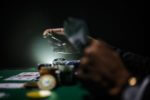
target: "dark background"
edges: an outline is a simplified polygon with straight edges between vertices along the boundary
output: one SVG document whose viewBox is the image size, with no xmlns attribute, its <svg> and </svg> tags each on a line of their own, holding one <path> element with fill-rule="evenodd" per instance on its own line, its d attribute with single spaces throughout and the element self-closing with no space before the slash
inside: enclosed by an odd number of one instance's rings
<svg viewBox="0 0 150 100">
<path fill-rule="evenodd" d="M 73 1 L 71 2 L 61 2 L 59 1 L 53 2 L 49 0 L 48 2 L 42 1 L 31 2 L 16 1 L 18 2 L 12 1 L 5 1 L 0 2 L 1 8 L 0 13 L 1 29 L 1 41 L 0 39 L 1 47 L 0 54 L 1 59 L 0 66 L 2 69 L 15 68 L 19 67 L 20 68 L 35 66 L 37 62 L 36 63 L 32 57 L 31 50 L 31 45 L 35 38 L 42 38 L 42 32 L 46 29 L 52 27 L 63 27 L 63 22 L 66 18 L 71 17 L 75 17 L 83 19 L 87 22 L 91 35 L 95 37 L 100 37 L 105 40 L 109 43 L 115 46 L 123 49 L 129 51 L 134 52 L 146 56 L 150 56 L 148 47 L 149 41 L 148 35 L 144 31 L 144 23 L 146 19 L 144 15 L 145 10 L 144 9 L 144 1 L 114 1 L 115 0 L 104 2 L 85 2 L 81 3 Z"/>
</svg>

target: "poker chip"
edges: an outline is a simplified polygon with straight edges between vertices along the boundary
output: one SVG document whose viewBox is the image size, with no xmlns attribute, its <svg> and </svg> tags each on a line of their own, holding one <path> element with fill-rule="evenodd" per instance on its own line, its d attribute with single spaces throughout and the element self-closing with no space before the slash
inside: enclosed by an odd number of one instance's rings
<svg viewBox="0 0 150 100">
<path fill-rule="evenodd" d="M 55 88 L 56 84 L 56 80 L 54 76 L 50 75 L 45 75 L 41 76 L 38 82 L 38 87 L 43 90 L 50 90 L 54 88 Z"/>
<path fill-rule="evenodd" d="M 47 90 L 41 90 L 39 91 L 33 91 L 27 92 L 26 96 L 29 98 L 35 99 L 46 98 L 50 96 L 51 94 L 51 92 Z"/>
</svg>

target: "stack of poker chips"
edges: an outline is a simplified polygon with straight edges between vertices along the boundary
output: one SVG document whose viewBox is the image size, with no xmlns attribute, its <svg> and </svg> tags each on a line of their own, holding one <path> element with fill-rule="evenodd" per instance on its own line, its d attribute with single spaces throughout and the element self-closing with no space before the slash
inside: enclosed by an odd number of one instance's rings
<svg viewBox="0 0 150 100">
<path fill-rule="evenodd" d="M 80 63 L 80 60 L 66 60 L 63 58 L 56 58 L 58 59 L 54 59 L 52 64 L 40 64 L 38 67 L 39 72 L 40 74 L 40 78 L 41 78 L 46 75 L 50 75 L 54 78 L 56 82 L 52 83 L 54 84 L 54 83 L 58 85 L 55 85 L 55 87 L 59 85 L 68 85 L 76 82 L 75 74 L 75 70 Z M 45 79 L 44 77 L 43 79 Z"/>
</svg>

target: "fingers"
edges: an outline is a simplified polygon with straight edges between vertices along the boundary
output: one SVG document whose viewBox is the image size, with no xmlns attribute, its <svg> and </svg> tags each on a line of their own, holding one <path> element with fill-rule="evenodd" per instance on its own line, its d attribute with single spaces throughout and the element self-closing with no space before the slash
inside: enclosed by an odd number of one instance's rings
<svg viewBox="0 0 150 100">
<path fill-rule="evenodd" d="M 92 68 L 92 66 L 84 66 L 86 67 L 82 67 L 82 69 L 80 69 L 76 72 L 78 72 L 78 78 L 83 81 L 88 81 L 96 83 L 105 87 L 107 87 L 109 85 L 107 81 L 106 82 L 106 78 L 105 80 L 102 74 L 101 76 L 101 73 L 100 73 L 95 69 Z"/>
<path fill-rule="evenodd" d="M 60 32 L 64 32 L 64 28 L 56 28 L 52 29 L 49 29 L 50 32 L 55 32 L 53 33 L 57 32 L 55 33 Z"/>
<path fill-rule="evenodd" d="M 115 55 L 117 54 L 109 48 L 105 42 L 96 40 L 92 40 L 90 45 L 86 48 L 85 49 L 84 56 L 81 60 L 81 65 L 82 69 L 89 69 L 88 67 L 90 67 L 90 74 L 91 73 L 97 72 L 100 73 L 103 77 L 104 75 L 106 79 L 110 79 L 110 80 L 115 78 L 116 77 L 116 73 L 115 72 L 119 69 L 121 68 L 118 66 L 122 66 L 120 64 L 119 56 Z M 88 75 L 90 75 L 89 73 Z"/>
<path fill-rule="evenodd" d="M 43 36 L 46 37 L 51 34 L 53 34 L 64 35 L 64 28 L 50 28 L 52 29 L 47 29 L 43 32 Z"/>
</svg>

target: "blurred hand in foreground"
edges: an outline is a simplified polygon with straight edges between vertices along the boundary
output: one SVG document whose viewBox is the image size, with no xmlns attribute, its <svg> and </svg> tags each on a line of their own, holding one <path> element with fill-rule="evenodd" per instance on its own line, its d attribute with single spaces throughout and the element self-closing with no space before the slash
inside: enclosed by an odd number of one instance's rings
<svg viewBox="0 0 150 100">
<path fill-rule="evenodd" d="M 124 65 L 118 53 L 108 45 L 108 44 L 101 40 L 97 40 L 93 39 L 91 42 L 91 43 L 87 48 L 86 47 L 84 51 L 84 55 L 81 59 L 81 63 L 80 66 L 78 70 L 78 75 L 81 80 L 86 80 L 97 83 L 97 85 L 102 86 L 102 87 L 107 88 L 108 91 L 107 92 L 111 95 L 115 95 L 119 94 L 123 87 L 126 83 L 128 79 L 129 75 L 129 74 Z"/>
</svg>

